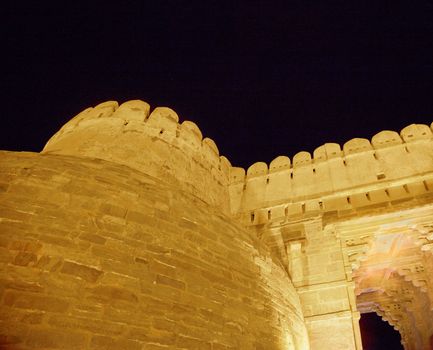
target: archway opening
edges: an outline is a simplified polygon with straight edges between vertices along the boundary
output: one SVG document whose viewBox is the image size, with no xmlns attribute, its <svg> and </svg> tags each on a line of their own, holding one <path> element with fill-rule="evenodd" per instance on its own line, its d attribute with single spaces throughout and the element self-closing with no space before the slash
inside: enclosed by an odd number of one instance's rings
<svg viewBox="0 0 433 350">
<path fill-rule="evenodd" d="M 403 350 L 403 346 L 401 344 L 401 337 L 398 331 L 395 330 L 387 321 L 383 321 L 376 313 L 373 312 L 369 313 L 363 313 L 361 316 L 360 323 L 362 342 L 364 350 L 376 350 L 380 349 L 395 350 Z"/>
</svg>

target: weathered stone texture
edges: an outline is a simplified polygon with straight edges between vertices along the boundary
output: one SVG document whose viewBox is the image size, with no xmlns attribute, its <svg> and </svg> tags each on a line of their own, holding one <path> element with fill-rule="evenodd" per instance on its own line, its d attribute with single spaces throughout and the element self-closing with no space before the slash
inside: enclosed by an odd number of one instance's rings
<svg viewBox="0 0 433 350">
<path fill-rule="evenodd" d="M 216 206 L 226 213 L 229 213 L 228 180 L 229 182 L 230 163 L 224 156 L 220 156 L 217 146 L 211 139 L 203 137 L 198 127 L 192 121 L 185 121 L 179 124 L 179 118 L 173 110 L 165 107 L 157 107 L 149 116 L 149 105 L 142 101 L 128 101 L 119 106 L 117 102 L 109 101 L 92 108 L 87 109 L 65 124 L 58 133 L 51 138 L 42 152 L 70 155 L 83 156 L 108 160 L 120 164 L 124 164 L 171 183 L 175 183 L 177 187 L 192 193 L 203 200 Z M 139 112 L 140 118 L 136 117 Z M 82 191 L 89 193 L 86 189 Z"/>
<path fill-rule="evenodd" d="M 413 124 L 400 131 L 381 131 L 370 140 L 355 137 L 342 146 L 329 142 L 312 153 L 300 152 L 293 157 L 279 156 L 268 165 L 259 161 L 246 170 L 231 166 L 212 140 L 204 137 L 194 122 L 182 121 L 170 108 L 158 107 L 151 112 L 148 103 L 136 100 L 120 104 L 111 100 L 83 111 L 63 126 L 48 142 L 41 154 L 0 152 L 0 347 L 16 349 L 253 349 L 257 350 L 280 349 L 362 349 L 359 321 L 360 312 L 375 312 L 400 332 L 406 350 L 429 349 L 433 341 L 433 136 L 430 126 Z"/>
<path fill-rule="evenodd" d="M 0 340 L 3 347 L 30 349 L 255 349 L 277 349 L 293 343 L 296 349 L 304 349 L 308 343 L 298 297 L 287 275 L 262 244 L 229 219 L 195 198 L 144 174 L 108 162 L 54 155 L 21 154 L 2 152 L 0 159 L 0 182 L 8 183 L 6 190 L 0 193 L 0 234 L 1 323 Z"/>
</svg>

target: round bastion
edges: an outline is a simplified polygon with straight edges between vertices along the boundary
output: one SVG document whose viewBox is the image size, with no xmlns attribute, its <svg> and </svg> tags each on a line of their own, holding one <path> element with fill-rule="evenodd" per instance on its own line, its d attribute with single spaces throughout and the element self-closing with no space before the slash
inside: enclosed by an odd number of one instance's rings
<svg viewBox="0 0 433 350">
<path fill-rule="evenodd" d="M 230 162 L 223 156 L 219 156 L 219 151 L 214 141 L 209 138 L 203 138 L 202 133 L 195 123 L 188 121 L 179 122 L 179 117 L 172 109 L 165 107 L 158 107 L 151 111 L 148 103 L 140 100 L 132 100 L 119 105 L 115 100 L 102 103 L 92 108 L 87 108 L 69 121 L 48 141 L 42 153 L 71 155 L 102 159 L 125 165 L 156 177 L 168 183 L 174 184 L 210 204 L 219 208 L 225 212 L 229 213 L 229 198 L 227 186 L 229 180 Z"/>
<path fill-rule="evenodd" d="M 10 349 L 128 349 L 136 350 L 189 349 L 227 350 L 232 349 L 309 349 L 308 337 L 298 295 L 285 269 L 264 244 L 226 214 L 228 202 L 225 186 L 229 164 L 210 139 L 202 139 L 199 129 L 191 122 L 178 123 L 177 114 L 167 108 L 158 108 L 149 114 L 149 105 L 141 101 L 130 101 L 119 106 L 113 101 L 86 110 L 67 123 L 47 144 L 42 153 L 0 151 L 0 347 Z"/>
</svg>

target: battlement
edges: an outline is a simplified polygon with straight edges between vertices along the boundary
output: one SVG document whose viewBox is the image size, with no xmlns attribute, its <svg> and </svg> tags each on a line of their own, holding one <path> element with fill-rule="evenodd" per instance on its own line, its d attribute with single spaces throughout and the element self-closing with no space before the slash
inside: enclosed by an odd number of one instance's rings
<svg viewBox="0 0 433 350">
<path fill-rule="evenodd" d="M 269 165 L 263 162 L 254 163 L 246 171 L 242 168 L 232 167 L 228 159 L 220 155 L 216 144 L 210 138 L 204 138 L 196 124 L 190 121 L 180 123 L 177 113 L 166 107 L 157 107 L 151 112 L 149 104 L 138 99 L 120 104 L 114 101 L 105 102 L 81 112 L 67 123 L 48 142 L 42 152 L 99 158 L 126 165 L 179 186 L 206 202 L 238 217 L 245 217 L 243 221 L 251 223 L 263 222 L 260 217 L 269 217 L 271 211 L 296 212 L 306 212 L 310 206 L 324 211 L 347 209 L 360 201 L 368 205 L 380 197 L 384 202 L 430 190 L 430 176 L 433 171 L 433 132 L 428 125 L 413 124 L 406 127 L 399 133 L 392 131 L 382 131 L 373 136 L 371 141 L 363 138 L 354 138 L 341 146 L 335 143 L 327 143 L 314 150 L 313 155 L 304 151 L 297 153 L 292 160 L 286 156 L 278 156 Z M 408 178 L 415 178 L 418 185 L 413 189 Z"/>
<path fill-rule="evenodd" d="M 219 155 L 219 151 L 214 141 L 209 138 L 203 138 L 202 133 L 195 123 L 188 121 L 179 122 L 179 117 L 174 111 L 166 107 L 157 107 L 151 113 L 149 104 L 140 100 L 131 100 L 120 105 L 115 101 L 108 101 L 91 108 L 87 108 L 64 125 L 47 143 L 42 152 L 98 158 L 126 165 L 170 183 L 175 183 L 188 192 L 192 193 L 205 202 L 223 209 L 223 211 L 228 212 L 229 201 L 227 189 L 231 164 L 225 157 Z"/>
<path fill-rule="evenodd" d="M 4 292 L 0 307 L 7 330 L 0 345 L 15 345 L 43 349 L 85 348 L 113 344 L 113 348 L 146 348 L 157 342 L 166 347 L 229 349 L 249 348 L 332 349 L 362 349 L 358 320 L 361 312 L 375 311 L 387 319 L 400 331 L 404 344 L 411 348 L 428 348 L 432 338 L 433 213 L 433 133 L 427 125 L 410 125 L 400 132 L 382 131 L 369 140 L 356 138 L 342 145 L 330 143 L 317 148 L 313 153 L 298 152 L 293 159 L 281 155 L 268 164 L 258 161 L 246 170 L 231 166 L 212 140 L 203 137 L 199 128 L 191 121 L 179 122 L 179 116 L 170 108 L 158 107 L 152 111 L 146 102 L 135 100 L 121 104 L 111 101 L 86 109 L 67 123 L 49 140 L 41 154 L 0 152 L 0 232 L 4 232 L 0 254 Z M 31 316 L 34 321 L 22 323 Z"/>
<path fill-rule="evenodd" d="M 399 134 L 393 131 L 383 131 L 373 136 L 371 141 L 361 138 L 355 138 L 345 143 L 342 149 L 337 143 L 328 143 L 319 147 L 313 153 L 313 158 L 309 152 L 300 152 L 295 155 L 292 162 L 287 156 L 279 156 L 268 165 L 263 162 L 257 162 L 250 166 L 246 172 L 241 168 L 231 168 L 230 179 L 231 213 L 247 216 L 256 209 L 267 212 L 263 215 L 256 215 L 252 222 L 263 222 L 258 217 L 268 217 L 271 207 L 283 207 L 282 212 L 289 211 L 291 206 L 296 206 L 296 212 L 303 212 L 312 202 L 317 210 L 345 210 L 361 200 L 366 205 L 374 203 L 377 196 L 376 190 L 383 191 L 383 202 L 390 201 L 410 194 L 407 178 L 417 177 L 418 186 L 414 193 L 422 193 L 433 188 L 428 188 L 431 181 L 429 173 L 433 172 L 433 135 L 430 127 L 426 125 L 413 124 L 404 128 Z"/>
</svg>

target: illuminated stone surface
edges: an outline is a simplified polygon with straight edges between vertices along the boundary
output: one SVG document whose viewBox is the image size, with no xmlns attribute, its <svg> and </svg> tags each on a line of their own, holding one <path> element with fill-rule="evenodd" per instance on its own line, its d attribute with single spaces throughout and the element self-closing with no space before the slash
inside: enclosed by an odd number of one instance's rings
<svg viewBox="0 0 433 350">
<path fill-rule="evenodd" d="M 270 163 L 256 162 L 247 171 L 231 166 L 212 140 L 204 138 L 194 122 L 182 121 L 169 107 L 152 110 L 144 101 L 130 101 L 120 105 L 111 101 L 85 110 L 70 121 L 50 139 L 41 153 L 0 152 L 0 325 L 0 345 L 12 349 L 352 349 L 362 349 L 358 320 L 361 313 L 375 311 L 399 331 L 406 349 L 430 349 L 433 332 L 433 140 L 431 129 L 424 125 L 410 125 L 400 132 L 382 131 L 370 141 L 358 137 L 341 146 L 327 143 L 310 154 L 302 151 L 291 159 L 282 155 Z"/>
</svg>

